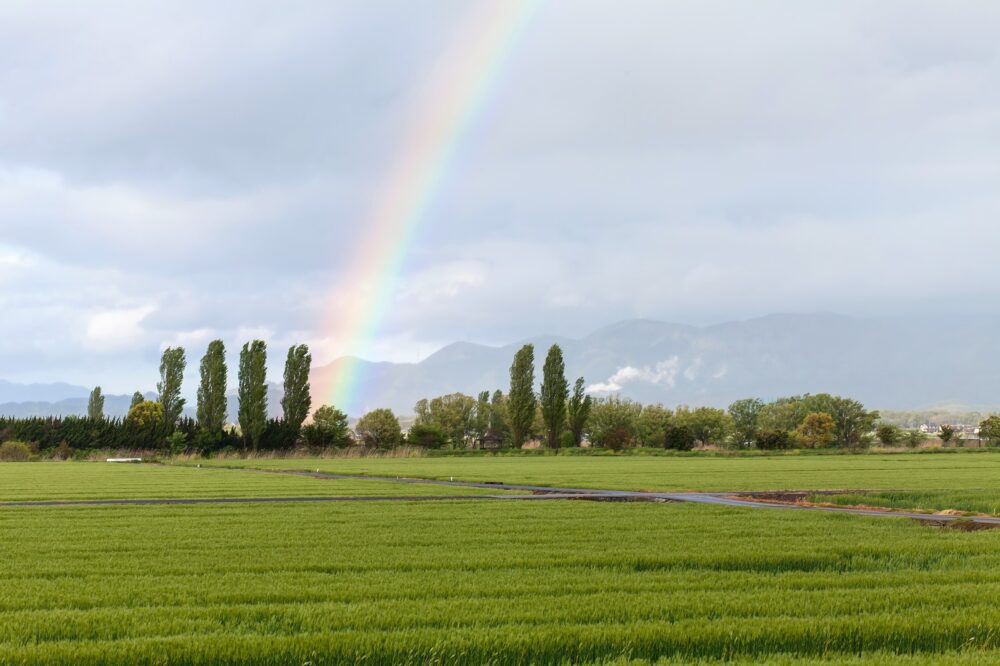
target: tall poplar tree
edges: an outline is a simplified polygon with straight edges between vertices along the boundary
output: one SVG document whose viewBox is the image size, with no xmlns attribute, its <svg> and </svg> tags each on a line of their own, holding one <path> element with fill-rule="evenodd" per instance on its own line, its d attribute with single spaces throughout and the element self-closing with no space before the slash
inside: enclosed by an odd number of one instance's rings
<svg viewBox="0 0 1000 666">
<path fill-rule="evenodd" d="M 302 344 L 289 348 L 284 370 L 284 395 L 281 401 L 285 423 L 297 434 L 309 413 L 311 401 L 309 376 L 312 358 L 307 345 Z"/>
<path fill-rule="evenodd" d="M 524 443 L 531 429 L 536 410 L 536 397 L 534 391 L 534 350 L 533 345 L 529 344 L 523 346 L 515 355 L 510 371 L 510 388 L 507 400 L 508 414 L 508 423 L 511 431 L 512 445 L 516 448 L 520 448 Z"/>
<path fill-rule="evenodd" d="M 540 395 L 541 410 L 545 428 L 548 448 L 559 448 L 559 440 L 566 423 L 566 405 L 569 392 L 565 374 L 565 364 L 561 349 L 557 344 L 553 344 L 548 351 L 543 368 L 543 378 Z"/>
<path fill-rule="evenodd" d="M 267 419 L 266 353 L 266 343 L 260 339 L 244 344 L 240 356 L 238 386 L 239 410 L 239 421 L 245 442 L 249 442 L 254 450 L 258 448 L 261 436 L 265 430 Z"/>
<path fill-rule="evenodd" d="M 573 392 L 569 399 L 567 406 L 567 414 L 568 428 L 573 438 L 574 446 L 579 447 L 593 406 L 593 400 L 591 396 L 585 393 L 584 377 L 580 377 L 575 381 Z"/>
<path fill-rule="evenodd" d="M 496 389 L 491 398 L 490 409 L 489 432 L 491 436 L 498 437 L 506 444 L 509 438 L 509 432 L 508 421 L 506 416 L 507 408 L 506 399 L 501 390 Z"/>
<path fill-rule="evenodd" d="M 186 401 L 181 396 L 181 389 L 186 363 L 185 350 L 181 347 L 174 348 L 168 347 L 162 354 L 160 366 L 160 382 L 156 385 L 159 395 L 158 400 L 163 407 L 165 423 L 171 432 L 182 413 Z"/>
<path fill-rule="evenodd" d="M 141 392 L 137 391 L 133 394 L 130 405 L 130 410 L 135 407 L 145 402 L 145 398 Z"/>
<path fill-rule="evenodd" d="M 481 443 L 489 433 L 491 417 L 490 391 L 483 391 L 479 393 L 475 409 L 474 424 L 475 435 Z"/>
<path fill-rule="evenodd" d="M 104 417 L 104 409 L 105 399 L 102 394 L 102 390 L 100 386 L 96 386 L 92 391 L 89 398 L 87 411 L 89 419 L 96 420 L 102 420 Z"/>
<path fill-rule="evenodd" d="M 228 402 L 226 394 L 227 384 L 227 367 L 225 357 L 225 347 L 222 340 L 214 340 L 209 343 L 207 350 L 200 363 L 200 383 L 197 393 L 197 419 L 201 427 L 210 432 L 218 432 L 222 430 L 225 424 L 227 414 Z"/>
</svg>

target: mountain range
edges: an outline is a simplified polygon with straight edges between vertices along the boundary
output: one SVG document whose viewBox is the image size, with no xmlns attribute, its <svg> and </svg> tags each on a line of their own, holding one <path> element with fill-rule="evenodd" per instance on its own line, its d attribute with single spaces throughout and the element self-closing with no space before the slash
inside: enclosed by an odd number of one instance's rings
<svg viewBox="0 0 1000 666">
<path fill-rule="evenodd" d="M 541 335 L 498 347 L 462 342 L 453 342 L 416 364 L 358 361 L 364 383 L 358 412 L 385 405 L 400 414 L 411 414 L 416 400 L 457 391 L 473 395 L 482 390 L 506 389 L 512 357 L 522 344 L 534 344 L 538 380 L 547 347 L 557 342 L 564 351 L 568 380 L 581 376 L 596 396 L 614 392 L 645 402 L 722 406 L 740 398 L 754 396 L 768 399 L 784 395 L 825 392 L 852 396 L 873 407 L 891 409 L 922 408 L 946 403 L 986 409 L 1000 404 L 1000 364 L 995 333 L 1000 316 L 941 317 L 931 316 L 858 318 L 832 314 L 780 314 L 701 327 L 651 320 L 628 320 L 600 329 L 579 338 Z M 0 415 L 68 414 L 85 412 L 89 389 L 65 384 L 20 385 L 0 381 Z M 129 396 L 107 396 L 106 413 L 116 415 L 127 410 Z M 311 379 L 316 386 L 345 360 L 314 368 Z M 271 414 L 280 412 L 280 387 L 270 386 Z"/>
</svg>

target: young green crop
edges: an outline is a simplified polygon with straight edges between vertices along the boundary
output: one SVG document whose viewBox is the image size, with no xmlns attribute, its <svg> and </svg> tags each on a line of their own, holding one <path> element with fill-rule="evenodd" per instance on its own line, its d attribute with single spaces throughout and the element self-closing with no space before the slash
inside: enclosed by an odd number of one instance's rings
<svg viewBox="0 0 1000 666">
<path fill-rule="evenodd" d="M 1000 515 L 1000 490 L 993 488 L 977 489 L 926 491 L 891 491 L 811 496 L 810 500 L 816 502 L 825 502 L 847 506 L 862 505 L 936 512 L 946 510 L 953 510 L 994 515 Z"/>
<path fill-rule="evenodd" d="M 208 461 L 204 464 L 273 469 L 320 469 L 325 472 L 467 480 L 610 489 L 653 490 L 695 490 L 714 491 L 786 489 L 790 490 L 859 489 L 989 489 L 1000 495 L 1000 453 L 984 452 L 972 454 L 813 455 L 809 456 L 743 457 L 575 456 L 531 456 L 328 459 L 263 459 Z"/>
<path fill-rule="evenodd" d="M 740 659 L 869 657 L 886 661 L 902 654 L 930 658 L 996 660 L 1000 617 L 1000 533 L 938 530 L 896 520 L 688 505 L 570 501 L 485 503 L 460 501 L 444 503 L 286 504 L 0 509 L 0 663 L 414 663 L 580 663 L 622 659 Z"/>
<path fill-rule="evenodd" d="M 133 464 L 49 462 L 0 464 L 0 502 L 67 499 L 217 498 L 335 496 L 406 496 L 502 494 L 495 490 L 455 487 L 442 488 L 434 486 L 348 479 L 319 479 L 301 476 L 190 467 L 175 467 L 146 464 Z"/>
</svg>

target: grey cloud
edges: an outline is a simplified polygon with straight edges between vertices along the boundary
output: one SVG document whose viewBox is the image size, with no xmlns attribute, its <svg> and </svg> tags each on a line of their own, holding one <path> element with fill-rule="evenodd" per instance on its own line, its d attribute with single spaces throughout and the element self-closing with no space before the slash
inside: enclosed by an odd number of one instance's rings
<svg viewBox="0 0 1000 666">
<path fill-rule="evenodd" d="M 371 348 L 378 357 L 413 358 L 455 338 L 498 344 L 540 333 L 576 335 L 620 318 L 640 316 L 702 323 L 779 311 L 832 310 L 851 314 L 994 311 L 1000 273 L 988 259 L 1000 248 L 1000 48 L 995 37 L 1000 8 L 982 2 L 795 2 L 555 0 L 541 4 L 489 87 L 413 235 L 389 314 Z M 205 336 L 266 331 L 279 346 L 298 336 L 336 354 L 328 331 L 337 289 L 357 278 L 345 274 L 396 152 L 410 128 L 411 102 L 435 61 L 464 25 L 467 2 L 383 2 L 64 3 L 10 2 L 0 7 L 0 300 L 6 332 L 0 343 L 0 379 L 110 382 L 122 392 L 151 376 L 160 346 L 189 340 L 193 360 Z M 86 340 L 96 322 L 124 322 L 122 334 L 101 347 Z"/>
</svg>

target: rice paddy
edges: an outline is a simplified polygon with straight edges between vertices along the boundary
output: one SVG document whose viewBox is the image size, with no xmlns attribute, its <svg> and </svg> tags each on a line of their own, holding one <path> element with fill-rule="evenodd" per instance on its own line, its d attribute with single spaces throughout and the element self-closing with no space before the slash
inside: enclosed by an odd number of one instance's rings
<svg viewBox="0 0 1000 666">
<path fill-rule="evenodd" d="M 349 496 L 394 496 L 499 494 L 498 491 L 456 487 L 443 490 L 439 487 L 352 479 L 318 479 L 300 476 L 229 471 L 221 469 L 172 467 L 163 465 L 62 462 L 58 463 L 16 463 L 0 464 L 0 502 L 48 500 L 222 498 Z"/>
<path fill-rule="evenodd" d="M 597 456 L 563 455 L 396 458 L 265 459 L 209 461 L 205 464 L 271 469 L 319 469 L 324 472 L 384 476 L 408 476 L 435 479 L 452 478 L 476 481 L 501 481 L 507 483 L 612 489 L 672 491 L 789 490 L 833 490 L 837 489 L 922 490 L 983 489 L 1000 495 L 1000 452 L 983 451 L 966 453 L 769 456 L 751 457 L 667 456 Z"/>
<path fill-rule="evenodd" d="M 925 527 L 906 520 L 681 504 L 580 502 L 455 502 L 295 503 L 104 507 L 0 507 L 0 664 L 177 664 L 476 663 L 511 664 L 739 662 L 743 663 L 996 663 L 1000 656 L 1000 530 L 965 532 Z M 186 467 L 50 463 L 0 465 L 1 497 L 226 496 L 334 494 L 371 486 L 378 495 L 388 494 L 393 482 L 338 480 Z M 688 459 L 662 459 L 663 468 L 613 467 L 603 486 L 644 487 L 655 474 L 666 484 L 708 483 L 704 466 L 669 468 Z M 902 461 L 903 467 L 937 461 L 945 478 L 960 479 L 968 486 L 994 487 L 989 455 L 928 456 Z M 887 473 L 877 456 L 827 457 L 834 484 L 849 473 L 874 479 Z M 581 485 L 590 467 L 553 467 L 552 485 Z M 539 468 L 506 468 L 496 481 L 529 481 Z M 453 459 L 455 465 L 473 464 L 469 474 L 495 475 L 478 465 L 507 459 Z M 823 479 L 814 458 L 794 479 Z M 400 494 L 441 493 L 441 487 L 401 485 Z M 738 470 L 721 467 L 721 486 L 739 477 Z M 366 463 L 382 461 L 308 461 L 313 466 Z M 894 480 L 932 477 L 929 467 Z M 954 462 L 978 462 L 979 478 Z"/>
</svg>

